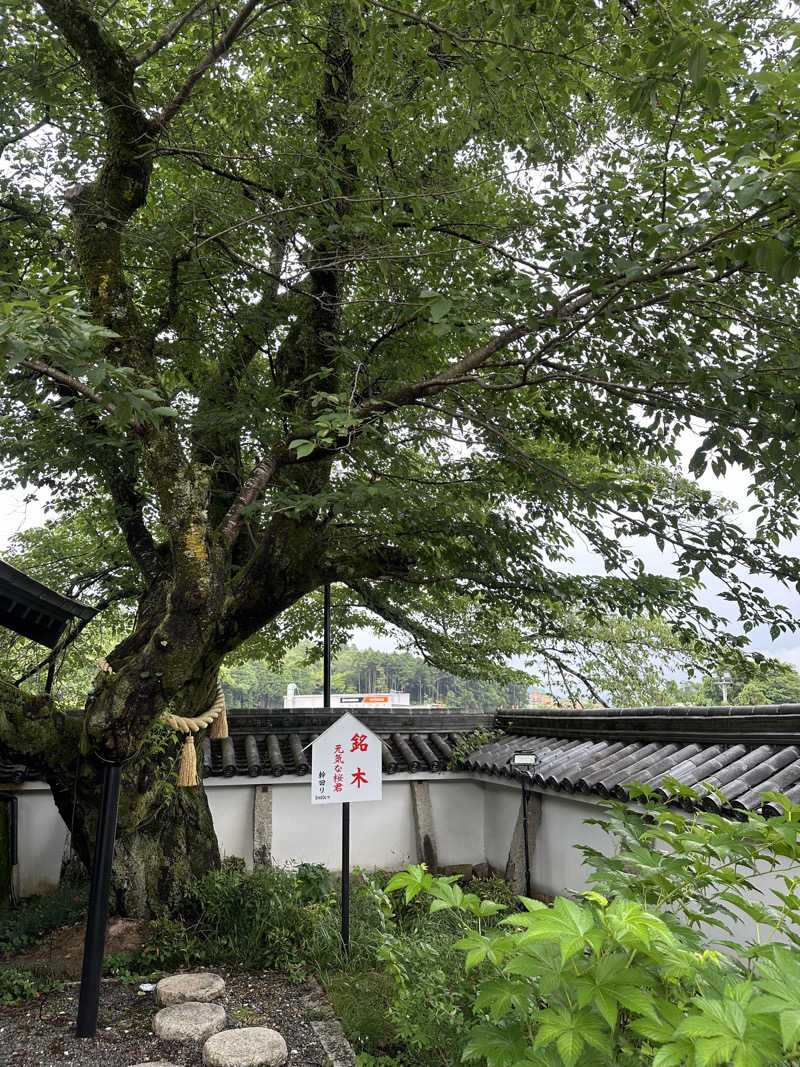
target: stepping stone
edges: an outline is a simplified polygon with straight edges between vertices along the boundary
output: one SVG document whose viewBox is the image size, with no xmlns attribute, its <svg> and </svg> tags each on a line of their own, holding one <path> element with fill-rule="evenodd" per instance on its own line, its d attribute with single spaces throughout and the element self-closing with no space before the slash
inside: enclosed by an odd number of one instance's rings
<svg viewBox="0 0 800 1067">
<path fill-rule="evenodd" d="M 196 1002 L 209 1002 L 221 999 L 225 991 L 225 982 L 220 976 L 209 972 L 196 972 L 169 976 L 159 981 L 156 986 L 156 1003 L 162 1007 L 189 1001 Z"/>
<path fill-rule="evenodd" d="M 153 1018 L 153 1029 L 156 1036 L 166 1041 L 175 1041 L 200 1043 L 226 1027 L 226 1013 L 224 1007 L 218 1004 L 189 1001 L 164 1007 Z"/>
<path fill-rule="evenodd" d="M 207 1040 L 202 1050 L 202 1062 L 205 1067 L 281 1067 L 286 1063 L 288 1056 L 287 1046 L 282 1036 L 276 1031 L 267 1027 L 246 1027 L 219 1032 Z"/>
</svg>

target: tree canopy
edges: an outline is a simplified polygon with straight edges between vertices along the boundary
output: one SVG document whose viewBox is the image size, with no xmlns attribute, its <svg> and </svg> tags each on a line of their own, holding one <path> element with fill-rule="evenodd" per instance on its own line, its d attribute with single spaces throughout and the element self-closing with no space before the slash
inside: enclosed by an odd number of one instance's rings
<svg viewBox="0 0 800 1067">
<path fill-rule="evenodd" d="M 764 0 L 547 0 L 543 3 L 441 0 L 421 5 L 370 0 L 120 1 L 8 0 L 0 14 L 4 40 L 0 280 L 3 286 L 1 439 L 8 480 L 46 487 L 66 517 L 89 511 L 119 557 L 94 588 L 126 586 L 137 613 L 132 632 L 107 655 L 115 673 L 98 677 L 85 705 L 84 744 L 116 759 L 131 754 L 167 703 L 203 704 L 224 657 L 254 635 L 277 646 L 308 631 L 312 591 L 336 582 L 342 610 L 368 611 L 406 632 L 435 661 L 472 676 L 498 669 L 516 652 L 556 662 L 611 616 L 666 615 L 687 641 L 705 635 L 715 620 L 692 599 L 704 569 L 719 578 L 747 626 L 760 617 L 779 629 L 793 621 L 735 566 L 798 581 L 798 567 L 775 547 L 796 526 L 797 378 L 798 28 L 783 6 Z M 693 476 L 732 464 L 753 471 L 761 519 L 750 539 Z M 676 578 L 645 572 L 631 543 L 651 534 L 674 556 Z M 58 776 L 43 730 L 35 744 L 0 722 L 0 737 Z M 597 552 L 600 573 L 576 574 L 568 560 L 575 537 Z M 700 435 L 688 479 L 678 469 L 683 432 Z"/>
<path fill-rule="evenodd" d="M 728 671 L 727 698 L 729 704 L 800 704 L 800 674 L 791 664 L 772 661 L 760 664 L 751 677 L 731 675 Z M 687 703 L 712 705 L 722 703 L 722 690 L 721 679 L 727 672 L 717 671 L 714 675 L 704 678 L 700 684 L 689 688 L 686 693 Z"/>
</svg>

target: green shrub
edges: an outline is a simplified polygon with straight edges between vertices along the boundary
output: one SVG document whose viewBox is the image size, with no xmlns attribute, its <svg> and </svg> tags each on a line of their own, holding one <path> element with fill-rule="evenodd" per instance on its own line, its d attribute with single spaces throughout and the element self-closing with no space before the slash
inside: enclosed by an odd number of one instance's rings
<svg viewBox="0 0 800 1067">
<path fill-rule="evenodd" d="M 392 976 L 382 970 L 361 970 L 357 973 L 333 972 L 327 975 L 324 982 L 325 990 L 341 1023 L 355 1051 L 368 1050 L 371 1054 L 381 1050 L 394 1050 L 398 1044 L 398 1037 L 390 1016 L 390 1010 L 394 986 Z"/>
<path fill-rule="evenodd" d="M 176 918 L 162 917 L 152 922 L 147 942 L 139 952 L 112 962 L 120 974 L 145 974 L 198 965 L 227 963 L 245 970 L 277 969 L 300 981 L 309 968 L 321 972 L 328 968 L 374 966 L 383 920 L 380 902 L 386 895 L 371 884 L 356 881 L 351 900 L 351 954 L 344 962 L 341 941 L 339 882 L 323 866 L 303 864 L 295 871 L 275 867 L 248 871 L 241 859 L 227 859 L 220 870 L 207 873 L 192 884 Z"/>
<path fill-rule="evenodd" d="M 247 970 L 276 969 L 299 977 L 305 969 L 306 945 L 313 937 L 315 924 L 325 920 L 335 906 L 330 876 L 307 866 L 297 873 L 278 868 L 246 870 L 243 863 L 225 862 L 221 870 L 210 872 L 194 882 L 181 915 L 193 940 L 182 949 L 197 963 L 212 959 L 218 962 L 228 962 Z"/>
<path fill-rule="evenodd" d="M 404 1047 L 424 1064 L 454 1065 L 459 1063 L 464 1032 L 472 1021 L 472 1004 L 477 991 L 477 981 L 470 975 L 464 975 L 460 954 L 454 949 L 452 934 L 434 930 L 426 937 L 422 931 L 402 936 L 388 936 L 381 952 L 381 958 L 396 983 L 388 1010 L 397 1037 Z"/>
<path fill-rule="evenodd" d="M 0 970 L 0 1002 L 7 1003 L 15 1003 L 34 998 L 40 994 L 65 988 L 65 983 L 56 979 L 43 977 L 37 974 L 11 966 L 2 966 Z"/>
<path fill-rule="evenodd" d="M 152 921 L 145 945 L 127 960 L 127 968 L 133 974 L 138 973 L 143 975 L 161 971 L 170 971 L 188 967 L 192 965 L 215 962 L 214 954 L 209 952 L 209 946 L 194 926 L 181 920 L 162 916 Z M 125 956 L 120 961 L 123 969 L 126 965 Z M 224 962 L 220 957 L 219 962 Z"/>
<path fill-rule="evenodd" d="M 518 905 L 518 898 L 506 881 L 500 877 L 478 878 L 464 878 L 458 883 L 463 892 L 476 895 L 480 900 L 487 899 L 503 905 L 504 909 L 516 909 Z M 501 916 L 499 912 L 496 917 L 484 916 L 482 921 L 484 926 L 499 920 Z"/>
<path fill-rule="evenodd" d="M 768 819 L 757 813 L 737 819 L 711 813 L 687 814 L 677 808 L 652 802 L 653 793 L 645 786 L 632 789 L 632 796 L 645 801 L 646 809 L 639 813 L 619 804 L 607 804 L 608 814 L 603 820 L 586 820 L 603 828 L 616 844 L 611 857 L 589 847 L 580 848 L 591 871 L 589 882 L 606 896 L 623 895 L 657 911 L 667 923 L 700 949 L 712 947 L 730 950 L 740 957 L 747 947 L 738 936 L 731 941 L 731 926 L 748 918 L 759 930 L 753 950 L 758 954 L 758 943 L 776 936 L 800 949 L 800 930 L 797 926 L 800 848 L 798 841 L 800 810 L 778 794 L 765 794 L 782 808 L 782 814 Z M 764 894 L 762 879 L 782 867 L 782 889 Z M 665 784 L 674 798 L 700 799 L 693 791 L 668 779 Z"/>
<path fill-rule="evenodd" d="M 392 878 L 386 891 L 403 890 L 407 901 L 424 894 L 432 913 L 450 911 L 460 922 L 463 934 L 454 945 L 464 960 L 459 972 L 440 980 L 442 954 L 430 955 L 428 968 L 398 977 L 399 990 L 416 983 L 415 1018 L 409 1042 L 429 1041 L 430 1062 L 455 1065 L 462 1058 L 492 1067 L 776 1067 L 800 1062 L 800 955 L 797 951 L 800 904 L 795 871 L 800 854 L 800 809 L 783 797 L 771 796 L 784 812 L 770 821 L 756 815 L 736 822 L 715 817 L 687 816 L 661 805 L 643 816 L 615 805 L 607 828 L 619 846 L 612 858 L 584 849 L 601 892 L 592 889 L 576 900 L 557 898 L 552 906 L 521 897 L 522 909 L 488 926 L 492 902 L 463 891 L 452 879 L 435 879 L 421 866 L 411 867 Z M 421 1012 L 436 1024 L 448 993 L 464 1019 L 454 1050 L 434 1034 L 425 1037 Z M 749 898 L 762 874 L 780 866 L 789 864 L 773 903 Z M 730 924 L 743 915 L 759 924 L 751 944 L 731 935 Z M 707 927 L 724 935 L 710 941 Z"/>
<path fill-rule="evenodd" d="M 356 1067 L 425 1067 L 425 1065 L 420 1065 L 419 1061 L 409 1057 L 405 1054 L 400 1052 L 395 1055 L 384 1055 L 386 1054 L 375 1055 L 364 1052 L 357 1052 L 355 1056 L 355 1061 Z"/>
</svg>

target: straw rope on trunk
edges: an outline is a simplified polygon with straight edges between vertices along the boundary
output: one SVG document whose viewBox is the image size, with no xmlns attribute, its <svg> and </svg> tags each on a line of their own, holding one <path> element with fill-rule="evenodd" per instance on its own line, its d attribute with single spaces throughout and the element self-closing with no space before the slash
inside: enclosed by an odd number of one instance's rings
<svg viewBox="0 0 800 1067">
<path fill-rule="evenodd" d="M 179 716 L 165 710 L 159 717 L 176 731 L 185 735 L 177 782 L 178 786 L 194 786 L 198 784 L 196 768 L 196 753 L 192 735 L 197 733 L 202 729 L 210 726 L 209 736 L 214 739 L 223 739 L 228 737 L 228 728 L 225 697 L 221 687 L 217 682 L 215 699 L 206 712 L 194 717 Z M 104 657 L 95 660 L 99 668 L 106 673 L 113 674 L 113 669 Z"/>
</svg>

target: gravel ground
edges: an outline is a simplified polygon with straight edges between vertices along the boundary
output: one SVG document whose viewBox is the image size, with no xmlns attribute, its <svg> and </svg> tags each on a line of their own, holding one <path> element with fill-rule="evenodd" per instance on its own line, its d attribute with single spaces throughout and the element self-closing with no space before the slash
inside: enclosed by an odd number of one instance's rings
<svg viewBox="0 0 800 1067">
<path fill-rule="evenodd" d="M 156 1009 L 153 992 L 142 992 L 137 984 L 125 985 L 115 979 L 103 979 L 97 1033 L 94 1039 L 77 1039 L 74 1031 L 80 983 L 70 981 L 63 991 L 53 992 L 19 1005 L 0 1005 L 0 1067 L 61 1067 L 70 1063 L 88 1067 L 129 1067 L 147 1061 L 166 1061 L 182 1067 L 201 1067 L 201 1045 L 189 1047 L 155 1038 L 150 1025 Z M 313 1027 L 327 1010 L 317 983 L 293 985 L 283 976 L 272 974 L 252 975 L 219 968 L 215 970 L 226 979 L 226 994 L 223 1002 L 228 1015 L 228 1026 L 265 1025 L 280 1031 L 290 1052 L 286 1067 L 329 1067 L 332 1062 Z"/>
</svg>

